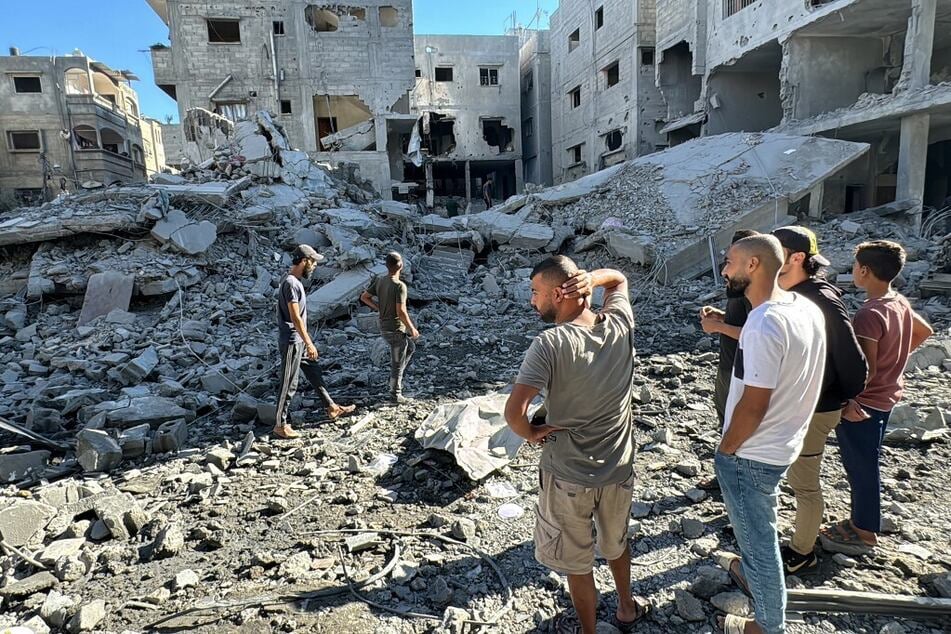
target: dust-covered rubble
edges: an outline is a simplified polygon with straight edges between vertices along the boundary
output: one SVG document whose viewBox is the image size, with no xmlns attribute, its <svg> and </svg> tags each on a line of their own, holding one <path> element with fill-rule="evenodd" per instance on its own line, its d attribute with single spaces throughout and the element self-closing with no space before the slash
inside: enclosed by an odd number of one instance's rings
<svg viewBox="0 0 951 634">
<path fill-rule="evenodd" d="M 160 177 L 161 184 L 96 190 L 0 215 L 0 518 L 0 628 L 22 624 L 34 631 L 295 631 L 402 632 L 486 630 L 518 633 L 544 627 L 567 603 L 565 581 L 535 562 L 531 542 L 538 450 L 506 435 L 500 407 L 526 347 L 543 325 L 529 307 L 531 266 L 546 253 L 569 252 L 585 267 L 614 266 L 628 272 L 638 320 L 635 413 L 637 487 L 630 526 L 635 589 L 658 606 L 643 632 L 712 631 L 717 611 L 746 613 L 750 606 L 715 561 L 718 552 L 735 549 L 720 500 L 695 487 L 711 470 L 718 432 L 711 405 L 717 343 L 698 328 L 699 308 L 722 299 L 721 281 L 712 275 L 660 283 L 650 260 L 639 266 L 627 242 L 611 237 L 652 233 L 658 246 L 716 230 L 743 211 L 774 199 L 757 184 L 726 185 L 742 175 L 742 164 L 719 176 L 697 204 L 709 211 L 695 229 L 672 217 L 661 168 L 640 163 L 621 165 L 580 182 L 516 197 L 482 214 L 445 218 L 399 202 L 377 200 L 352 166 L 331 171 L 290 148 L 279 125 L 265 112 L 231 130 L 198 112 L 192 121 L 209 147 L 177 177 Z M 820 575 L 790 585 L 947 597 L 951 592 L 948 526 L 942 515 L 949 502 L 947 419 L 951 414 L 951 317 L 946 296 L 920 297 L 919 285 L 943 265 L 944 241 L 914 238 L 904 223 L 866 212 L 811 223 L 851 310 L 862 300 L 848 280 L 852 246 L 869 237 L 898 239 L 910 252 L 900 288 L 940 332 L 909 364 L 904 410 L 897 412 L 883 453 L 887 545 L 865 561 L 823 556 Z M 274 292 L 296 243 L 310 243 L 328 258 L 308 288 L 308 304 L 329 389 L 337 400 L 360 406 L 356 417 L 329 422 L 306 390 L 291 412 L 305 438 L 283 443 L 271 438 L 278 362 L 273 321 Z M 356 301 L 389 249 L 404 253 L 412 314 L 423 335 L 407 377 L 408 404 L 385 404 L 388 354 L 380 354 L 376 318 Z M 895 627 L 886 615 L 806 615 L 790 632 L 877 631 Z M 830 516 L 843 517 L 849 500 L 834 444 L 823 466 Z M 903 620 L 903 632 L 939 632 L 943 623 Z M 789 530 L 793 498 L 785 490 L 781 504 L 782 531 Z M 609 622 L 614 599 L 607 595 L 598 616 Z M 178 241 L 164 223 L 195 233 Z M 609 587 L 604 566 L 595 572 L 600 587 Z M 742 136 L 741 156 L 757 138 Z M 355 600 L 350 587 L 374 605 Z"/>
</svg>

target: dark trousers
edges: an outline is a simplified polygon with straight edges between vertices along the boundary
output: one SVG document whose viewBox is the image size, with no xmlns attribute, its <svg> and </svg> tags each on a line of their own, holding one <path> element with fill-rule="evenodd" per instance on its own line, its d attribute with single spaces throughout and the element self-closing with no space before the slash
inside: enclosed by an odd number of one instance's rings
<svg viewBox="0 0 951 634">
<path fill-rule="evenodd" d="M 881 487 L 880 464 L 881 447 L 885 434 L 890 413 L 864 407 L 870 418 L 858 423 L 844 420 L 835 428 L 840 451 L 841 460 L 850 484 L 851 504 L 851 519 L 857 528 L 878 533 L 881 529 Z"/>
<path fill-rule="evenodd" d="M 318 395 L 325 406 L 330 407 L 333 403 L 324 383 L 321 370 L 316 362 L 305 357 L 306 347 L 303 342 L 293 342 L 286 344 L 279 344 L 281 359 L 279 394 L 276 409 L 276 426 L 287 426 L 290 404 L 297 390 L 299 379 L 299 374 L 301 370 L 313 388 L 317 391 Z"/>
<path fill-rule="evenodd" d="M 714 403 L 720 424 L 723 425 L 725 417 L 725 409 L 730 387 L 732 375 L 732 371 L 729 367 L 722 370 L 718 369 L 717 375 L 715 380 Z"/>
<path fill-rule="evenodd" d="M 390 345 L 391 353 L 391 368 L 389 386 L 391 392 L 395 394 L 401 393 L 402 389 L 403 375 L 415 351 L 416 345 L 413 339 L 403 332 L 390 333 L 384 332 L 382 335 L 385 341 Z"/>
</svg>

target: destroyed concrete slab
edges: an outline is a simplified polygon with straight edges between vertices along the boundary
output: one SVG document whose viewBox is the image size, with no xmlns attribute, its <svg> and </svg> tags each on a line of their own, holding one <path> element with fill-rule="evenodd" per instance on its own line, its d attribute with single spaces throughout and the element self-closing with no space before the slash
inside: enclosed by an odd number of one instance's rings
<svg viewBox="0 0 951 634">
<path fill-rule="evenodd" d="M 181 252 L 193 255 L 204 253 L 217 240 L 217 228 L 215 224 L 206 220 L 200 221 L 191 220 L 182 210 L 172 209 L 165 218 L 156 223 L 151 232 L 151 236 L 163 244 L 170 243 Z"/>
<path fill-rule="evenodd" d="M 610 167 L 570 182 L 555 186 L 532 194 L 533 199 L 555 204 L 565 204 L 577 200 L 582 197 L 589 195 L 603 187 L 616 177 L 623 168 L 623 164 Z"/>
<path fill-rule="evenodd" d="M 440 405 L 427 418 L 415 432 L 414 437 L 424 448 L 439 449 L 451 453 L 460 467 L 474 480 L 481 480 L 494 471 L 508 464 L 516 455 L 524 441 L 505 424 L 504 407 L 509 395 L 495 392 L 453 403 Z M 528 414 L 530 419 L 539 406 L 533 405 Z"/>
<path fill-rule="evenodd" d="M 0 535 L 4 542 L 15 547 L 23 546 L 30 542 L 47 524 L 57 513 L 56 508 L 43 503 L 27 500 L 16 500 L 0 509 Z"/>
<path fill-rule="evenodd" d="M 8 454 L 0 454 L 0 482 L 5 483 L 17 482 L 24 479 L 42 474 L 49 464 L 50 452 L 45 450 Z"/>
<path fill-rule="evenodd" d="M 125 385 L 136 385 L 144 380 L 155 369 L 159 362 L 158 354 L 153 346 L 150 346 L 138 356 L 131 360 L 121 367 L 115 369 L 112 375 L 117 381 Z"/>
<path fill-rule="evenodd" d="M 105 401 L 84 409 L 88 411 L 87 418 L 100 413 L 105 414 L 105 420 L 109 426 L 125 429 L 143 424 L 149 424 L 153 429 L 158 427 L 161 423 L 178 419 L 193 420 L 194 412 L 181 407 L 173 400 L 167 397 L 151 396 L 143 396 L 115 401 Z"/>
<path fill-rule="evenodd" d="M 86 542 L 85 537 L 77 537 L 58 540 L 54 541 L 45 547 L 36 557 L 37 561 L 46 565 L 50 566 L 54 564 L 60 559 L 64 557 L 69 557 L 78 554 Z"/>
<path fill-rule="evenodd" d="M 93 274 L 89 279 L 82 308 L 77 325 L 82 326 L 98 317 L 103 316 L 116 309 L 128 310 L 134 286 L 135 276 L 111 271 Z"/>
<path fill-rule="evenodd" d="M 362 151 L 367 150 L 374 146 L 376 142 L 375 133 L 375 124 L 373 120 L 369 120 L 338 131 L 335 133 L 320 138 L 321 144 L 324 148 L 332 147 L 336 150 L 351 151 Z"/>
<path fill-rule="evenodd" d="M 307 298 L 308 318 L 314 321 L 345 313 L 348 307 L 355 303 L 374 276 L 386 274 L 386 267 L 380 263 L 371 267 L 362 265 L 341 273 L 330 282 L 310 293 Z"/>
<path fill-rule="evenodd" d="M 499 244 L 507 244 L 517 248 L 530 249 L 542 249 L 551 242 L 554 237 L 554 232 L 550 226 L 538 223 L 530 222 L 523 218 L 516 215 L 509 215 L 492 210 L 459 218 L 466 222 L 469 227 L 478 231 L 489 241 Z"/>
<path fill-rule="evenodd" d="M 56 585 L 59 581 L 49 571 L 42 571 L 20 580 L 14 581 L 0 588 L 0 598 L 6 599 L 29 596 L 50 588 Z"/>
<path fill-rule="evenodd" d="M 355 209 L 324 209 L 319 213 L 327 219 L 325 220 L 334 226 L 347 228 L 355 231 L 364 237 L 384 237 L 394 233 L 391 227 L 373 218 L 369 213 Z"/>
<path fill-rule="evenodd" d="M 84 233 L 114 233 L 133 229 L 139 226 L 136 220 L 136 211 L 112 208 L 79 209 L 68 215 L 47 211 L 19 209 L 5 214 L 0 214 L 0 246 L 41 242 Z"/>
</svg>

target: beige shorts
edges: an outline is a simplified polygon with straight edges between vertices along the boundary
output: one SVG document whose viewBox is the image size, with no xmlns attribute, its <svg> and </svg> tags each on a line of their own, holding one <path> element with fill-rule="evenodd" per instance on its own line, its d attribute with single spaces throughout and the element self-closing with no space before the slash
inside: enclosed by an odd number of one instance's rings
<svg viewBox="0 0 951 634">
<path fill-rule="evenodd" d="M 621 557 L 627 545 L 633 490 L 634 473 L 624 482 L 599 488 L 591 488 L 557 479 L 549 472 L 541 471 L 534 537 L 536 560 L 560 574 L 581 575 L 593 571 L 595 556 L 595 531 L 597 536 L 597 546 L 608 561 Z"/>
</svg>

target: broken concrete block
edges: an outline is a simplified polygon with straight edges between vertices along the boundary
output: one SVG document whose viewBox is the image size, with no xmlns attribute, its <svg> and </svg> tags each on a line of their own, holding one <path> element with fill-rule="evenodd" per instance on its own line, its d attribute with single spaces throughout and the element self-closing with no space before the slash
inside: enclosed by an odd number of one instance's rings
<svg viewBox="0 0 951 634">
<path fill-rule="evenodd" d="M 63 627 L 73 611 L 75 604 L 73 599 L 54 590 L 50 590 L 43 602 L 39 612 L 40 617 L 51 626 L 57 628 Z"/>
<path fill-rule="evenodd" d="M 362 292 L 366 289 L 373 277 L 384 274 L 387 270 L 383 264 L 378 264 L 370 268 L 360 266 L 341 273 L 330 282 L 310 293 L 307 298 L 308 318 L 314 321 L 323 319 L 346 312 L 347 307 L 356 302 Z"/>
<path fill-rule="evenodd" d="M 217 227 L 209 221 L 203 221 L 197 222 L 187 217 L 181 210 L 171 209 L 166 217 L 156 223 L 151 232 L 151 236 L 163 244 L 171 242 L 176 249 L 190 255 L 195 255 L 205 252 L 215 241 L 217 237 Z"/>
<path fill-rule="evenodd" d="M 202 389 L 212 395 L 218 395 L 233 392 L 239 388 L 221 371 L 212 369 L 205 373 L 201 378 Z"/>
<path fill-rule="evenodd" d="M 628 233 L 615 230 L 611 230 L 606 233 L 606 242 L 609 252 L 616 257 L 621 257 L 627 259 L 636 264 L 646 266 L 652 264 L 655 258 L 652 238 L 645 236 L 635 236 Z"/>
<path fill-rule="evenodd" d="M 123 456 L 122 450 L 117 441 L 105 432 L 100 430 L 86 428 L 76 434 L 77 442 L 76 452 L 78 461 L 85 471 L 100 472 L 108 472 L 120 464 Z"/>
<path fill-rule="evenodd" d="M 257 407 L 257 416 L 260 422 L 264 425 L 273 426 L 276 422 L 276 405 L 270 403 L 258 402 Z"/>
<path fill-rule="evenodd" d="M 178 420 L 163 422 L 157 429 L 153 439 L 153 452 L 158 453 L 177 452 L 184 448 L 188 441 L 188 427 L 187 423 L 183 418 Z"/>
<path fill-rule="evenodd" d="M 6 483 L 15 482 L 43 473 L 48 466 L 50 455 L 50 451 L 39 450 L 24 453 L 0 454 L 0 482 Z"/>
<path fill-rule="evenodd" d="M 148 516 L 131 495 L 127 493 L 98 497 L 95 502 L 94 509 L 97 515 L 113 537 L 120 540 L 126 540 L 140 531 L 148 521 Z"/>
<path fill-rule="evenodd" d="M 172 583 L 172 589 L 176 591 L 182 590 L 191 587 L 197 586 L 200 581 L 198 574 L 193 570 L 189 569 L 185 569 L 176 574 Z"/>
<path fill-rule="evenodd" d="M 0 535 L 4 542 L 15 547 L 24 546 L 40 533 L 57 511 L 54 507 L 43 503 L 27 500 L 17 500 L 0 509 Z"/>
<path fill-rule="evenodd" d="M 292 240 L 294 244 L 305 244 L 317 250 L 331 246 L 330 240 L 322 234 L 310 228 L 303 228 L 294 233 Z"/>
<path fill-rule="evenodd" d="M 150 425 L 144 424 L 122 431 L 119 436 L 118 442 L 123 454 L 123 458 L 132 458 L 144 455 L 148 452 L 150 439 L 152 431 Z"/>
<path fill-rule="evenodd" d="M 847 219 L 840 222 L 839 227 L 842 231 L 850 235 L 854 235 L 862 230 L 862 225 L 853 221 Z"/>
<path fill-rule="evenodd" d="M 144 380 L 157 366 L 159 361 L 157 353 L 154 347 L 151 346 L 138 356 L 127 363 L 125 365 L 110 372 L 110 376 L 124 385 L 136 385 Z"/>
<path fill-rule="evenodd" d="M 187 421 L 194 419 L 194 412 L 182 408 L 174 400 L 165 397 L 151 396 L 142 396 L 115 401 L 105 401 L 83 409 L 83 419 L 87 420 L 100 413 L 105 413 L 106 422 L 109 426 L 124 429 L 147 423 L 156 429 L 163 422 L 183 418 Z"/>
<path fill-rule="evenodd" d="M 149 559 L 153 560 L 167 558 L 177 555 L 184 547 L 185 540 L 182 525 L 178 522 L 172 522 L 160 531 L 149 550 Z"/>
<path fill-rule="evenodd" d="M 232 419 L 239 422 L 248 422 L 254 419 L 257 415 L 258 402 L 255 398 L 247 394 L 242 393 L 237 396 L 232 412 Z"/>
<path fill-rule="evenodd" d="M 133 290 L 135 277 L 113 271 L 108 271 L 91 275 L 86 288 L 84 301 L 77 325 L 82 326 L 96 318 L 108 314 L 117 308 L 124 311 L 128 309 Z"/>
<path fill-rule="evenodd" d="M 551 227 L 542 224 L 529 222 L 519 216 L 509 215 L 495 211 L 487 211 L 465 217 L 469 227 L 477 230 L 488 240 L 501 244 L 508 244 L 516 248 L 529 249 L 542 249 L 551 242 L 554 237 L 554 232 Z"/>
<path fill-rule="evenodd" d="M 70 634 L 76 634 L 93 630 L 106 617 L 105 602 L 101 599 L 96 599 L 86 604 L 82 605 L 69 621 L 66 628 Z"/>
<path fill-rule="evenodd" d="M 42 550 L 36 557 L 39 562 L 49 566 L 55 564 L 59 559 L 76 555 L 79 553 L 86 541 L 84 537 L 57 540 L 51 543 Z"/>
<path fill-rule="evenodd" d="M 206 452 L 206 462 L 215 466 L 223 471 L 228 469 L 235 456 L 231 451 L 223 447 L 215 447 Z"/>
<path fill-rule="evenodd" d="M 380 238 L 393 234 L 393 230 L 390 226 L 375 219 L 366 212 L 356 209 L 341 208 L 339 209 L 323 209 L 320 213 L 326 218 L 327 222 L 336 227 L 344 227 L 355 231 L 360 235 L 365 237 Z"/>
<path fill-rule="evenodd" d="M 389 364 L 391 353 L 391 349 L 388 343 L 384 339 L 380 338 L 373 342 L 370 352 L 370 359 L 373 364 L 380 367 Z"/>
<path fill-rule="evenodd" d="M 344 539 L 349 553 L 355 553 L 375 547 L 381 543 L 379 536 L 374 533 L 360 533 L 350 536 Z"/>
<path fill-rule="evenodd" d="M 490 393 L 462 401 L 441 405 L 431 413 L 415 432 L 415 438 L 425 448 L 440 449 L 451 453 L 460 467 L 474 480 L 480 480 L 508 463 L 514 458 L 524 441 L 508 428 L 504 416 L 504 409 L 508 396 L 500 393 Z M 532 406 L 527 416 L 532 417 L 538 406 Z"/>
<path fill-rule="evenodd" d="M 0 598 L 7 599 L 23 597 L 32 595 L 52 587 L 57 583 L 57 578 L 47 571 L 43 571 L 20 580 L 9 583 L 5 586 L 0 588 Z"/>
</svg>

